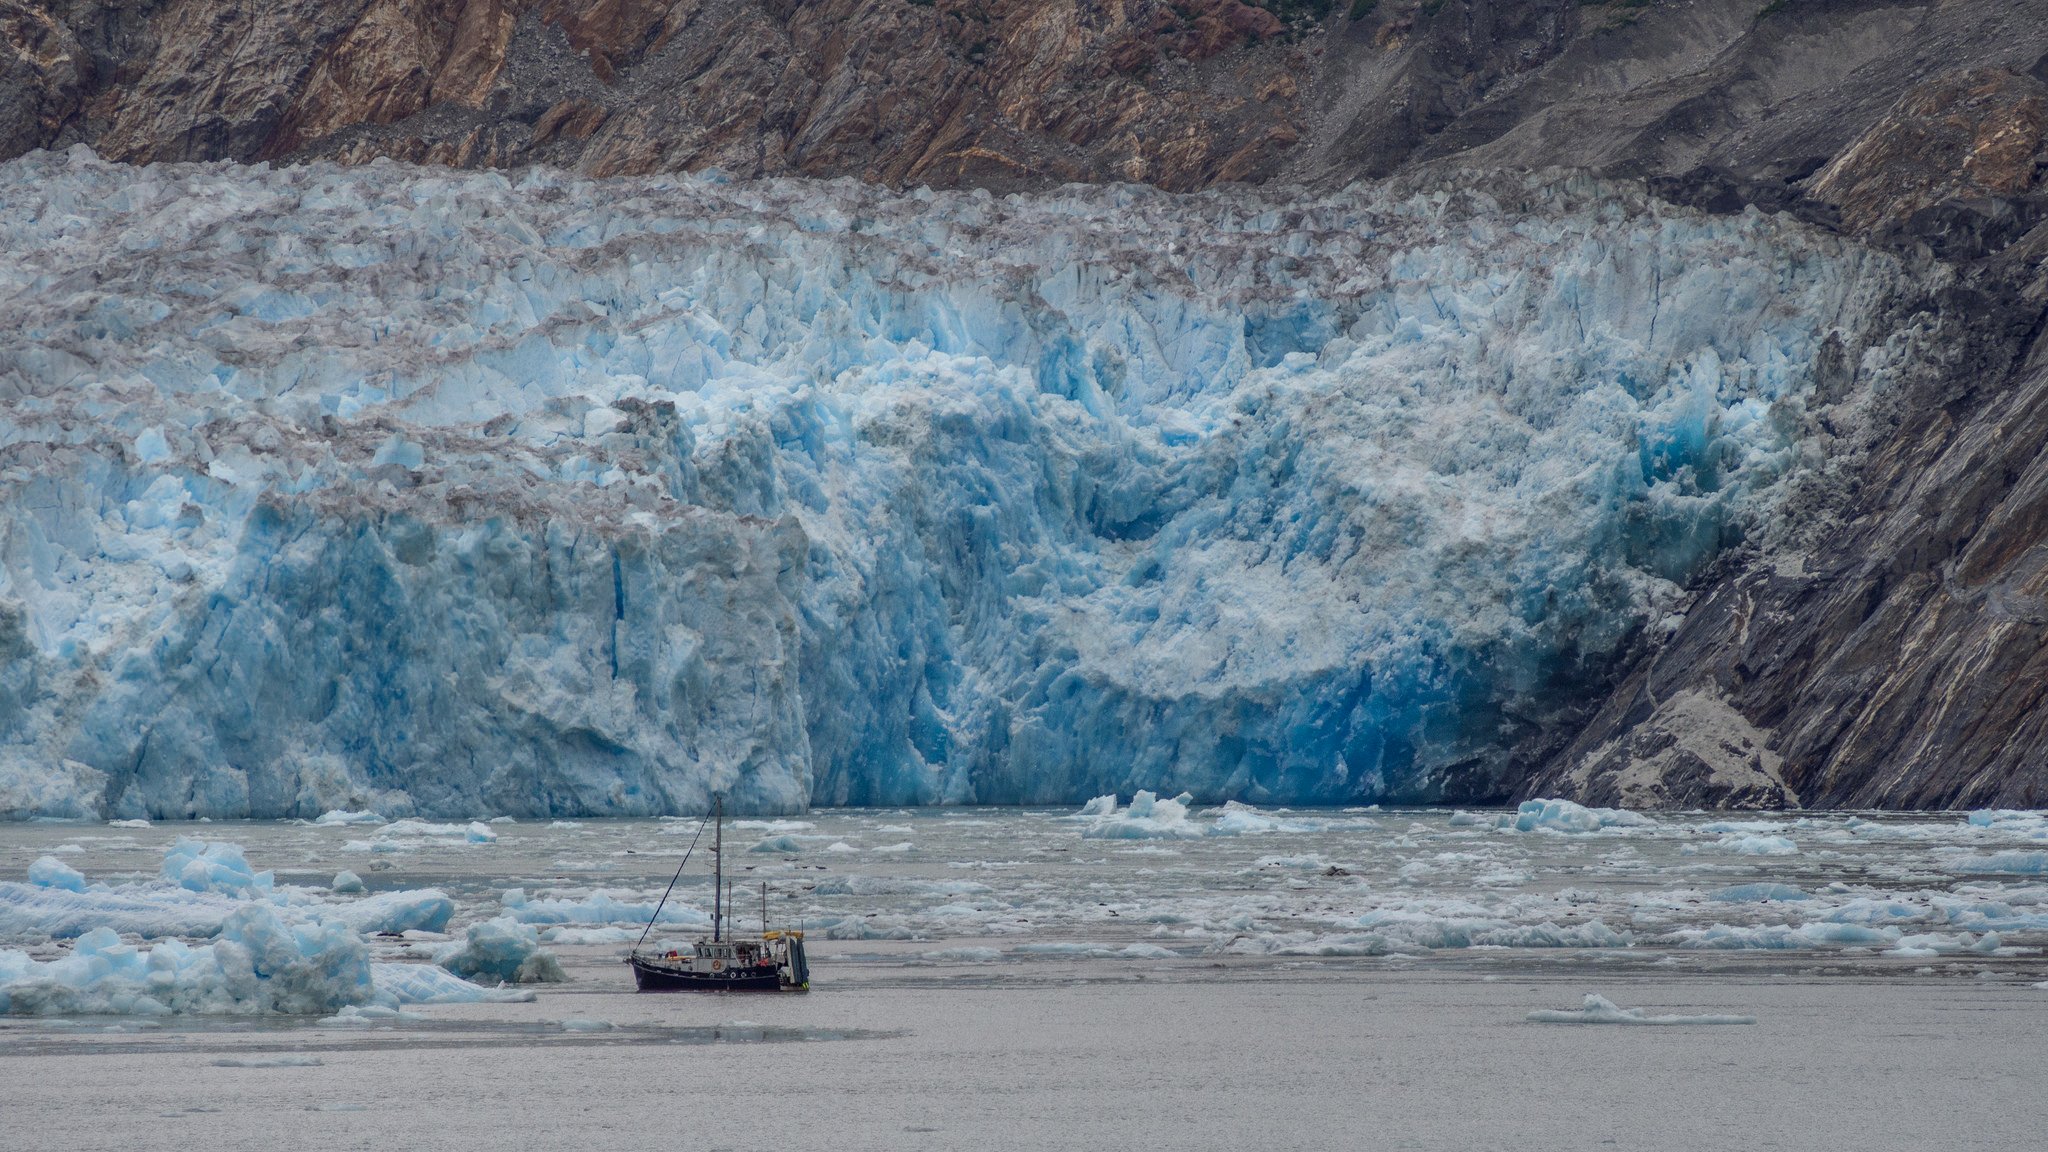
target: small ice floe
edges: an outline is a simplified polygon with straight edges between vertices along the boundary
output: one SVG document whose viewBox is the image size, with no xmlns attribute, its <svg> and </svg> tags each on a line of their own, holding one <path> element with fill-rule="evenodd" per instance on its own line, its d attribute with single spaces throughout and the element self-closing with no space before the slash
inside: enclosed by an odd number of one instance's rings
<svg viewBox="0 0 2048 1152">
<path fill-rule="evenodd" d="M 180 836 L 166 853 L 160 870 L 165 881 L 193 892 L 213 892 L 248 894 L 271 890 L 274 886 L 273 874 L 267 871 L 255 872 L 247 862 L 241 845 L 227 842 L 209 842 Z"/>
<path fill-rule="evenodd" d="M 367 1026 L 405 1022 L 421 1022 L 428 1018 L 424 1015 L 381 1005 L 349 1005 L 333 1015 L 318 1019 L 315 1025 L 323 1027 L 348 1027 Z"/>
<path fill-rule="evenodd" d="M 559 1025 L 564 1031 L 584 1033 L 604 1032 L 614 1030 L 616 1026 L 610 1022 L 587 1018 L 569 1018 L 561 1021 Z"/>
<path fill-rule="evenodd" d="M 463 979 L 436 965 L 417 963 L 376 963 L 371 966 L 378 994 L 396 1004 L 511 1003 L 533 1002 L 535 995 L 531 990 L 512 988 L 488 988 Z"/>
<path fill-rule="evenodd" d="M 981 946 L 964 946 L 930 951 L 919 954 L 919 959 L 935 963 L 992 963 L 1000 960 L 1001 954 L 997 949 Z"/>
<path fill-rule="evenodd" d="M 1492 815 L 1462 811 L 1454 813 L 1449 823 L 1458 827 L 1483 827 L 1520 832 L 1590 833 L 1613 829 L 1654 829 L 1662 826 L 1656 820 L 1636 812 L 1607 808 L 1589 808 L 1571 801 L 1559 799 L 1535 799 L 1521 803 L 1515 813 Z"/>
<path fill-rule="evenodd" d="M 314 820 L 313 824 L 320 826 L 342 826 L 360 824 L 386 824 L 386 818 L 380 814 L 369 810 L 353 811 L 336 809 L 325 812 Z"/>
<path fill-rule="evenodd" d="M 2003 946 L 2003 938 L 1998 932 L 1989 932 L 1980 936 L 1967 932 L 1957 934 L 1927 933 L 1900 936 L 1894 947 L 1883 954 L 1896 957 L 1921 958 L 1962 953 L 1989 955 L 1997 953 Z"/>
<path fill-rule="evenodd" d="M 1752 1025 L 1757 1022 L 1755 1017 L 1735 1015 L 1671 1015 L 1649 1016 L 1639 1009 L 1624 1009 L 1598 994 L 1587 994 L 1580 1010 L 1536 1010 L 1529 1012 L 1526 1018 L 1527 1022 L 1561 1024 L 1670 1025 Z"/>
<path fill-rule="evenodd" d="M 1744 834 L 1724 836 L 1714 846 L 1721 851 L 1741 855 L 1764 856 L 1781 856 L 1797 854 L 1801 851 L 1795 842 L 1786 836 Z"/>
<path fill-rule="evenodd" d="M 87 891 L 87 883 L 83 874 L 53 856 L 45 855 L 40 857 L 30 865 L 27 875 L 30 884 L 40 887 L 80 893 Z"/>
<path fill-rule="evenodd" d="M 378 840 L 394 847 L 419 842 L 485 844 L 495 843 L 498 835 L 490 826 L 480 821 L 472 821 L 466 824 L 436 823 L 408 818 L 389 823 L 377 829 L 375 835 Z M 379 850 L 373 845 L 371 851 Z"/>
<path fill-rule="evenodd" d="M 1795 902 L 1811 900 L 1812 896 L 1803 889 L 1787 884 L 1766 882 L 1736 885 L 1717 890 L 1709 894 L 1708 898 L 1717 902 L 1736 903 L 1754 903 Z"/>
<path fill-rule="evenodd" d="M 436 963 L 454 974 L 473 981 L 485 980 L 511 984 L 564 982 L 567 978 L 555 957 L 541 948 L 536 929 L 509 916 L 501 917 L 468 925 L 463 942 L 443 949 L 435 958 Z"/>
<path fill-rule="evenodd" d="M 308 1067 L 320 1067 L 325 1065 L 319 1057 L 305 1054 L 284 1054 L 274 1056 L 252 1057 L 229 1057 L 211 1061 L 213 1067 L 252 1069 L 259 1068 Z"/>
<path fill-rule="evenodd" d="M 2025 876 L 2048 876 L 2048 852 L 2022 851 L 2009 851 L 1982 855 L 1964 854 L 1951 855 L 1939 862 L 1944 870 L 1953 872 L 1999 874 Z"/>
<path fill-rule="evenodd" d="M 366 892 L 366 888 L 361 878 L 354 871 L 342 870 L 335 875 L 330 885 L 330 892 L 337 895 L 359 895 Z"/>
<path fill-rule="evenodd" d="M 137 829 L 146 829 L 152 826 L 150 821 L 146 819 L 116 819 L 106 822 L 109 827 Z"/>
<path fill-rule="evenodd" d="M 1179 954 L 1158 945 L 1140 942 L 1117 948 L 1098 943 L 1080 942 L 1045 942 L 1019 945 L 1011 951 L 1020 955 L 1063 956 L 1096 959 L 1110 958 L 1133 959 L 1180 959 Z"/>
<path fill-rule="evenodd" d="M 115 931 L 103 926 L 81 935 L 69 955 L 41 964 L 22 952 L 0 950 L 0 1014 L 119 1014 L 123 1015 L 313 1013 L 376 999 L 367 951 L 359 936 L 338 924 L 286 924 L 269 905 L 250 902 L 226 917 L 214 943 L 195 947 L 172 938 L 147 949 L 123 943 Z"/>
<path fill-rule="evenodd" d="M 1966 823 L 1971 826 L 2022 835 L 2030 839 L 2048 840 L 2048 812 L 2021 810 L 1978 810 L 1967 814 Z"/>
<path fill-rule="evenodd" d="M 1116 796 L 1099 797 L 1089 802 L 1078 815 L 1092 820 L 1080 835 L 1088 839 L 1142 840 L 1149 839 L 1197 839 L 1209 834 L 1210 828 L 1192 822 L 1188 819 L 1191 794 L 1183 793 L 1173 799 L 1160 799 L 1154 792 L 1141 790 L 1135 793 L 1130 805 L 1122 811 L 1116 810 Z"/>
<path fill-rule="evenodd" d="M 843 841 L 836 841 L 824 848 L 827 853 L 842 854 L 851 854 L 858 853 L 859 849 Z"/>
<path fill-rule="evenodd" d="M 892 844 L 878 846 L 872 849 L 873 853 L 888 854 L 902 854 L 911 852 L 915 850 L 915 843 L 907 841 Z"/>
<path fill-rule="evenodd" d="M 737 829 L 745 829 L 759 831 L 772 835 L 812 831 L 817 826 L 812 821 L 775 819 L 769 820 L 732 820 L 732 826 Z"/>
</svg>

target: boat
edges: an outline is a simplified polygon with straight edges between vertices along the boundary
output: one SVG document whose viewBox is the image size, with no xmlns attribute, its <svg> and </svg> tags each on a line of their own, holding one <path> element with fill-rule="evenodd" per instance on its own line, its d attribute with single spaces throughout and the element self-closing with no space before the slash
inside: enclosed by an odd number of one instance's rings
<svg viewBox="0 0 2048 1152">
<path fill-rule="evenodd" d="M 688 949 L 674 947 L 647 949 L 646 942 L 704 829 L 702 824 L 628 960 L 640 992 L 711 991 L 807 991 L 810 984 L 802 930 L 771 930 L 768 926 L 767 884 L 763 882 L 761 894 L 761 933 L 744 937 L 727 925 L 727 911 L 733 905 L 723 874 L 722 827 L 722 797 L 715 797 L 713 811 L 705 818 L 714 824 L 714 913 L 710 937 L 699 939 Z"/>
</svg>

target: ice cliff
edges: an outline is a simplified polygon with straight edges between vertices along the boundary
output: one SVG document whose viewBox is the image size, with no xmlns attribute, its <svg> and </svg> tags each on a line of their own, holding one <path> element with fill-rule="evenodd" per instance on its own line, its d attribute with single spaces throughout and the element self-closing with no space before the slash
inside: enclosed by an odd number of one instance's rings
<svg viewBox="0 0 2048 1152">
<path fill-rule="evenodd" d="M 633 814 L 700 808 L 715 788 L 755 812 L 820 803 L 1074 801 L 1113 791 L 1303 803 L 1495 795 L 1723 547 L 1775 531 L 1791 492 L 1828 472 L 1820 421 L 1853 419 L 1903 355 L 1877 326 L 1903 274 L 1891 257 L 1754 212 L 1717 218 L 1648 201 L 1630 187 L 1554 177 L 1374 187 L 1327 195 L 1076 187 L 1030 198 L 679 176 L 606 181 L 402 167 L 111 166 L 78 147 L 0 169 L 0 815 Z"/>
</svg>

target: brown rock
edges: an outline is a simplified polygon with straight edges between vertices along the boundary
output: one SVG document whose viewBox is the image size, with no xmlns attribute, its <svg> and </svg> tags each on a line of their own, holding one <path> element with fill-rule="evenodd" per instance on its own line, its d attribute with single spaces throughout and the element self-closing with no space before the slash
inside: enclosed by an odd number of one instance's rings
<svg viewBox="0 0 2048 1152">
<path fill-rule="evenodd" d="M 2001 68 L 1960 70 L 1913 88 L 1887 114 L 1817 174 L 1808 191 L 1813 198 L 1840 207 L 1844 224 L 1862 231 L 1909 219 L 1914 213 L 1947 200 L 2020 196 L 2033 190 L 2048 159 L 2048 83 Z"/>
<path fill-rule="evenodd" d="M 71 31 L 41 7 L 13 0 L 0 0 L 0 155 L 13 155 L 48 142 L 54 142 L 83 109 L 87 65 Z"/>
</svg>

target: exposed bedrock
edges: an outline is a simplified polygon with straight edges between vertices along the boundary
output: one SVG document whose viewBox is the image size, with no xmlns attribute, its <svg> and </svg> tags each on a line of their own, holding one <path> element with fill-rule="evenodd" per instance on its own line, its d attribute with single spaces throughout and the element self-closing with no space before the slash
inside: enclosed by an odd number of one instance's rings
<svg viewBox="0 0 2048 1152">
<path fill-rule="evenodd" d="M 0 156 L 84 141 L 108 158 L 130 161 L 328 157 L 359 162 L 379 156 L 469 167 L 548 163 L 599 175 L 721 168 L 735 175 L 853 176 L 897 185 L 1045 187 L 1068 181 L 1130 180 L 1183 190 L 1236 181 L 1344 182 L 1443 161 L 1462 167 L 1582 167 L 1641 178 L 1713 170 L 1763 196 L 1829 162 L 1913 87 L 1962 68 L 1999 68 L 2024 75 L 2048 52 L 2048 0 L 1264 0 L 599 0 L 279 0 L 0 0 Z"/>
</svg>

